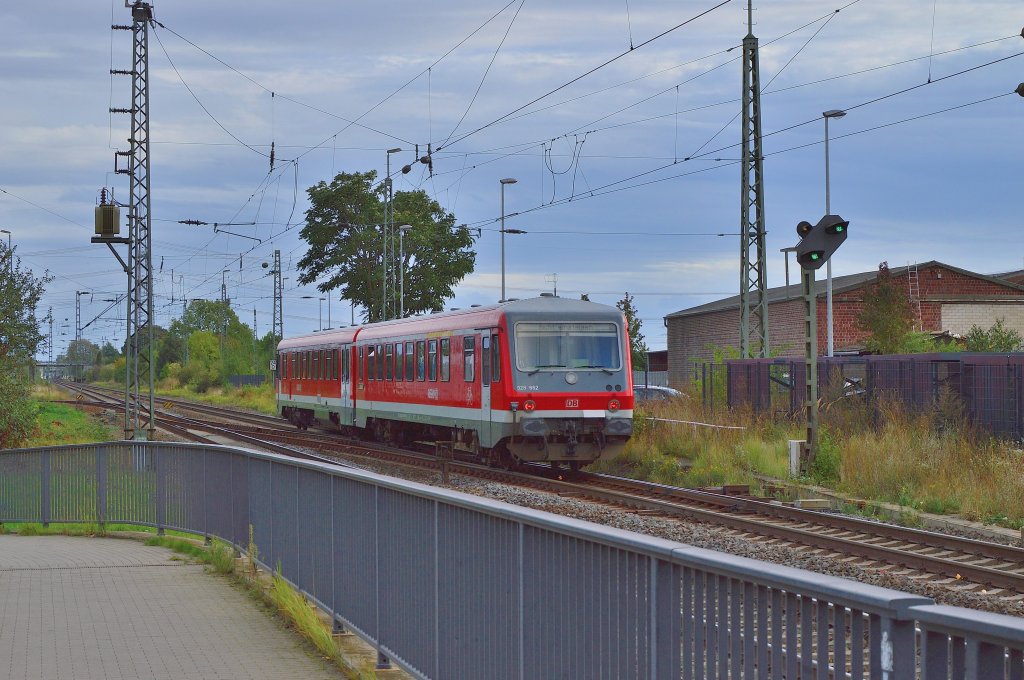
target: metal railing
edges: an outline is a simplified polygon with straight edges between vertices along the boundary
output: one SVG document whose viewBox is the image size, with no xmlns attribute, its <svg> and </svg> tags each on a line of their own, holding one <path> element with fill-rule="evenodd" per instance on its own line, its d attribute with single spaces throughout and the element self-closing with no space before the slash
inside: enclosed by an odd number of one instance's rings
<svg viewBox="0 0 1024 680">
<path fill-rule="evenodd" d="M 361 471 L 226 447 L 178 444 L 120 442 L 94 445 L 0 452 L 0 522 L 132 523 L 217 536 L 244 550 L 251 530 L 263 567 L 275 569 L 340 622 L 417 677 L 442 679 L 633 678 L 755 678 L 1014 679 L 1024 677 L 1024 619 L 937 605 L 927 598 L 720 553 Z"/>
</svg>

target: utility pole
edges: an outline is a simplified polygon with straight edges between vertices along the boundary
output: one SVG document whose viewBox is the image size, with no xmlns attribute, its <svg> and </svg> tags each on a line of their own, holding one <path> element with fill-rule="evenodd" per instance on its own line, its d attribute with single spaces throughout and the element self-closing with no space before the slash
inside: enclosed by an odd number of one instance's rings
<svg viewBox="0 0 1024 680">
<path fill-rule="evenodd" d="M 758 55 L 758 40 L 752 33 L 752 0 L 748 0 L 748 34 L 743 40 L 743 122 L 741 196 L 741 220 L 740 357 L 745 358 L 754 356 L 767 357 L 769 353 L 767 290 L 764 201 L 763 163 Z"/>
<path fill-rule="evenodd" d="M 225 338 L 228 322 L 228 315 L 227 311 L 230 303 L 227 296 L 226 285 L 226 273 L 228 270 L 222 270 L 221 305 L 221 318 L 220 347 L 221 357 L 223 358 Z"/>
<path fill-rule="evenodd" d="M 130 7 L 133 21 L 131 25 L 113 25 L 113 30 L 131 30 L 133 38 L 133 65 L 131 71 L 111 70 L 111 74 L 132 75 L 132 93 L 131 108 L 110 110 L 115 113 L 131 114 L 130 152 L 115 152 L 115 166 L 117 157 L 127 157 L 129 168 L 123 171 L 115 167 L 115 173 L 130 175 L 129 232 L 129 274 L 127 358 L 126 365 L 126 410 L 125 437 L 140 440 L 151 439 L 154 433 L 153 406 L 154 365 L 152 360 L 153 340 L 153 317 L 150 160 L 148 27 L 153 18 L 153 9 L 150 3 L 139 0 L 130 5 L 126 2 L 126 7 Z M 140 412 L 140 378 L 148 376 L 148 415 L 144 426 Z M 144 331 L 147 336 L 144 344 L 140 336 Z"/>
<path fill-rule="evenodd" d="M 53 352 L 53 325 L 52 306 L 48 309 L 49 327 L 48 357 L 48 363 L 52 364 L 51 365 L 51 370 L 52 372 Z"/>
<path fill-rule="evenodd" d="M 274 293 L 272 331 L 274 338 L 274 348 L 276 352 L 276 344 L 283 339 L 283 306 L 282 301 L 283 295 L 281 271 L 281 255 L 280 250 L 275 249 L 274 254 L 273 277 L 274 275 Z"/>
</svg>

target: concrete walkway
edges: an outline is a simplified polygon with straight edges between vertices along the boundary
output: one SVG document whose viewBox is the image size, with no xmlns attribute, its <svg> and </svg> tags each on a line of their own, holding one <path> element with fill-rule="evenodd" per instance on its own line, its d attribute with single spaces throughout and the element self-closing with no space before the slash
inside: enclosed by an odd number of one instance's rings
<svg viewBox="0 0 1024 680">
<path fill-rule="evenodd" d="M 27 537 L 0 534 L 0 678 L 31 680 L 206 679 L 336 679 L 344 676 L 324 660 L 225 579 L 204 573 L 203 567 L 172 560 L 172 551 L 133 540 L 55 536 Z"/>
</svg>

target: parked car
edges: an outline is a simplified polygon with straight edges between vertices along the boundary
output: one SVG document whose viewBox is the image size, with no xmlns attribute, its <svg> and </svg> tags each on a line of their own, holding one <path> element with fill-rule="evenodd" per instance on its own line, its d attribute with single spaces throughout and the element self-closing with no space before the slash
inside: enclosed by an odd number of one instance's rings
<svg viewBox="0 0 1024 680">
<path fill-rule="evenodd" d="M 667 402 L 676 399 L 686 397 L 683 393 L 675 389 L 669 387 L 655 386 L 638 386 L 634 385 L 634 397 L 635 403 L 646 404 Z"/>
</svg>

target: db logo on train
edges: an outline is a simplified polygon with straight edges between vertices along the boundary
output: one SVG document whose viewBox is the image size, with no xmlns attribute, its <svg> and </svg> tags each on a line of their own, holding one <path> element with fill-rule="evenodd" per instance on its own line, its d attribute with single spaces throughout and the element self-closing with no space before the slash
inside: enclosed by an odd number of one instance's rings
<svg viewBox="0 0 1024 680">
<path fill-rule="evenodd" d="M 566 399 L 565 406 L 567 408 L 579 408 L 579 399 Z"/>
</svg>

